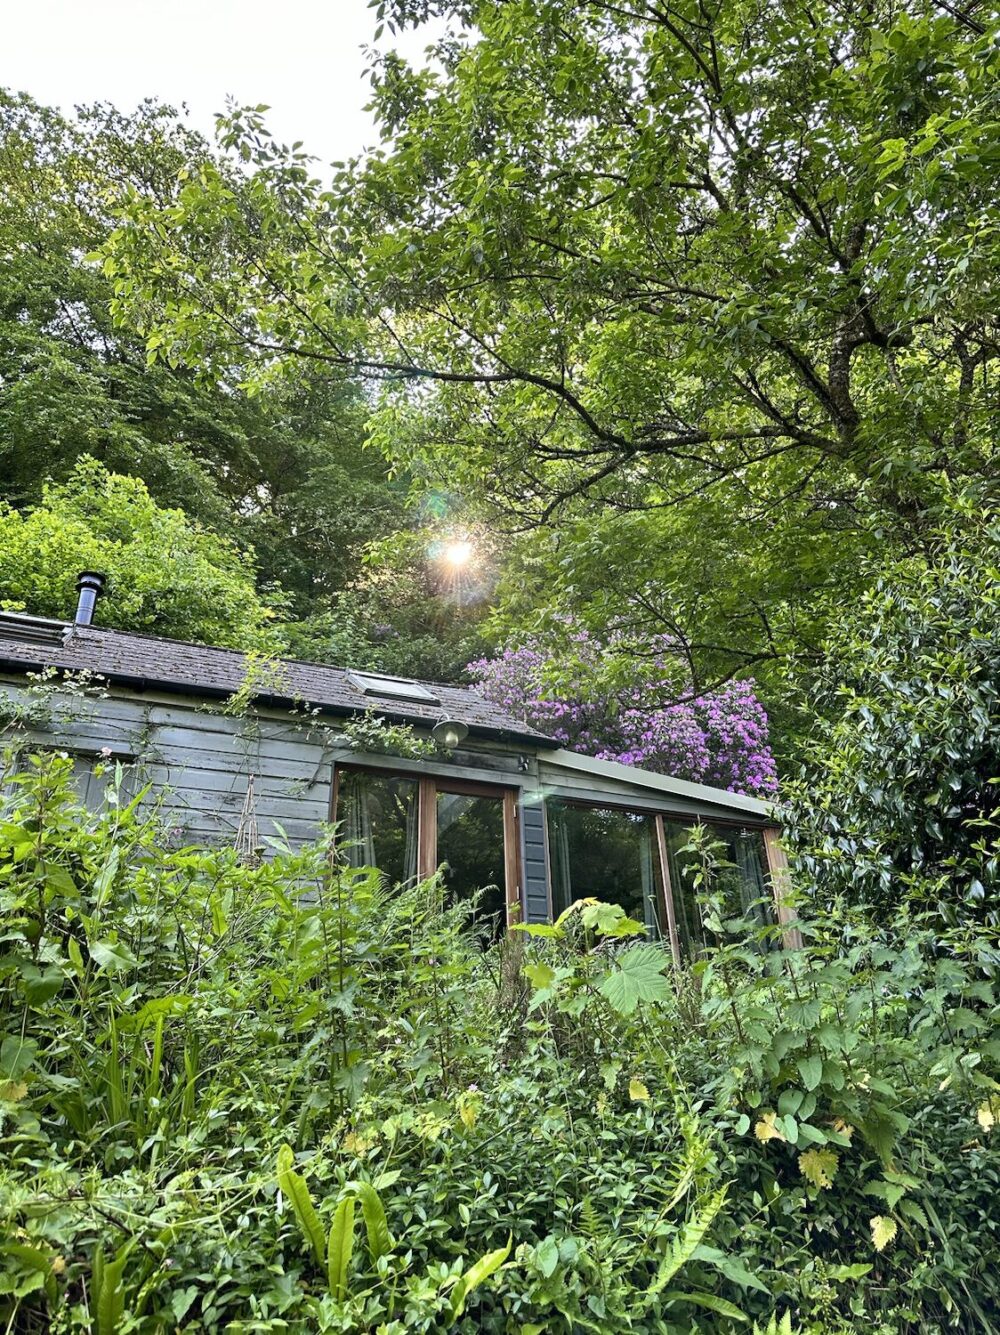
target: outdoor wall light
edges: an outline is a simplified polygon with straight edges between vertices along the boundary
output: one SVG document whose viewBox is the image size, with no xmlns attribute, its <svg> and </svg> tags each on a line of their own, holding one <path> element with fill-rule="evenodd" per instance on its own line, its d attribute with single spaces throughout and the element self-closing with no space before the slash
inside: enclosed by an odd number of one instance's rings
<svg viewBox="0 0 1000 1335">
<path fill-rule="evenodd" d="M 443 719 L 434 726 L 431 734 L 434 740 L 446 750 L 453 751 L 468 734 L 469 730 L 468 726 L 460 721 L 449 719 Z"/>
</svg>

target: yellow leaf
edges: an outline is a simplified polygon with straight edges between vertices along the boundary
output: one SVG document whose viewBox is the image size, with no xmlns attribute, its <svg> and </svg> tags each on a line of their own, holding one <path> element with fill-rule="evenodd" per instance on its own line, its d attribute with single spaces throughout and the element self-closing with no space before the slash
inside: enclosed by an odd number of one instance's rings
<svg viewBox="0 0 1000 1335">
<path fill-rule="evenodd" d="M 831 1187 L 839 1165 L 838 1155 L 830 1149 L 812 1149 L 800 1155 L 798 1161 L 801 1172 L 816 1187 L 825 1189 Z"/>
<path fill-rule="evenodd" d="M 635 1077 L 631 1077 L 629 1084 L 629 1098 L 633 1101 L 648 1101 L 650 1097 L 649 1091 L 643 1082 Z"/>
<path fill-rule="evenodd" d="M 343 1147 L 348 1153 L 352 1153 L 358 1156 L 363 1155 L 372 1145 L 373 1141 L 360 1134 L 353 1132 L 349 1132 L 344 1136 Z"/>
<path fill-rule="evenodd" d="M 11 1102 L 18 1102 L 26 1097 L 28 1090 L 27 1083 L 8 1079 L 0 1082 L 0 1101 Z"/>
<path fill-rule="evenodd" d="M 870 1221 L 873 1243 L 876 1251 L 882 1252 L 889 1243 L 895 1238 L 897 1231 L 897 1225 L 894 1219 L 881 1216 L 875 1216 Z"/>
<path fill-rule="evenodd" d="M 758 1141 L 765 1142 L 774 1139 L 784 1142 L 788 1139 L 783 1130 L 776 1125 L 776 1113 L 772 1111 L 764 1114 L 763 1118 L 756 1123 L 754 1130 L 754 1134 Z"/>
<path fill-rule="evenodd" d="M 981 1128 L 988 1133 L 996 1124 L 996 1116 L 991 1100 L 978 1108 L 977 1113 L 977 1119 Z"/>
<path fill-rule="evenodd" d="M 476 1124 L 482 1104 L 482 1096 L 474 1089 L 470 1089 L 459 1094 L 456 1102 L 461 1120 L 466 1129 L 472 1129 Z"/>
</svg>

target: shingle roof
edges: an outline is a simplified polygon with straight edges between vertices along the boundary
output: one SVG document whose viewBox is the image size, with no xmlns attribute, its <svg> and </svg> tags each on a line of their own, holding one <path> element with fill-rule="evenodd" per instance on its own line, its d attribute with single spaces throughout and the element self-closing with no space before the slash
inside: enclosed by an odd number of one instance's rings
<svg viewBox="0 0 1000 1335">
<path fill-rule="evenodd" d="M 75 672 L 87 671 L 113 681 L 139 688 L 153 687 L 216 698 L 229 696 L 245 682 L 247 660 L 242 652 L 188 642 L 88 626 L 79 626 L 11 613 L 0 613 L 0 665 L 26 671 L 50 666 Z M 257 695 L 263 703 L 299 702 L 344 715 L 372 709 L 392 720 L 433 723 L 447 717 L 462 720 L 474 732 L 553 748 L 558 744 L 519 719 L 496 707 L 471 686 L 423 682 L 438 704 L 369 695 L 351 680 L 350 669 L 297 660 L 279 659 L 277 673 L 263 675 Z"/>
</svg>

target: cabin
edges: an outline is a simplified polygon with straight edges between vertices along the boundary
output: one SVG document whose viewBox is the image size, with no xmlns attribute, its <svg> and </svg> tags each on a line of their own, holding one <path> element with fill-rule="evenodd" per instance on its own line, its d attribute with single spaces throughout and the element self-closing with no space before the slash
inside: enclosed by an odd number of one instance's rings
<svg viewBox="0 0 1000 1335">
<path fill-rule="evenodd" d="M 80 602 L 71 621 L 0 611 L 0 705 L 7 720 L 19 714 L 32 744 L 72 755 L 77 784 L 88 806 L 104 801 L 107 783 L 92 772 L 100 759 L 120 762 L 134 784 L 149 787 L 175 841 L 267 847 L 272 837 L 299 846 L 336 821 L 338 849 L 352 865 L 378 867 L 393 885 L 442 870 L 451 896 L 480 893 L 478 912 L 496 923 L 551 921 L 574 900 L 590 895 L 620 905 L 681 958 L 691 955 L 706 938 L 683 849 L 696 822 L 711 826 L 724 848 L 723 891 L 736 910 L 762 916 L 773 895 L 781 922 L 786 871 L 773 809 L 768 802 L 568 751 L 528 724 L 498 708 L 473 687 L 424 682 L 302 661 L 255 659 L 238 651 L 103 628 L 93 622 L 102 577 L 86 572 L 79 580 Z M 378 745 L 378 728 L 356 726 L 374 717 L 406 728 L 421 754 L 389 754 Z M 24 708 L 40 691 L 53 697 L 44 710 Z"/>
</svg>

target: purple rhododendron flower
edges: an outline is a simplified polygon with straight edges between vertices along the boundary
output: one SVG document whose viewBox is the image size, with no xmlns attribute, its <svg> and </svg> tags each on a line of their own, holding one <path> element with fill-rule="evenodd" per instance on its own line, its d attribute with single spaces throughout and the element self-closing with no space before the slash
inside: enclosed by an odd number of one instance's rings
<svg viewBox="0 0 1000 1335">
<path fill-rule="evenodd" d="M 605 643 L 578 629 L 571 636 L 581 669 L 577 692 L 558 696 L 546 689 L 547 654 L 535 640 L 491 658 L 475 660 L 467 669 L 486 698 L 569 748 L 611 760 L 742 793 L 767 796 L 777 792 L 777 771 L 769 745 L 767 715 L 757 697 L 753 679 L 734 681 L 687 703 L 661 704 L 652 702 L 662 700 L 671 651 L 665 636 L 652 645 L 653 653 L 637 667 L 630 684 L 610 689 L 602 683 L 602 667 L 615 647 L 613 634 Z"/>
</svg>

